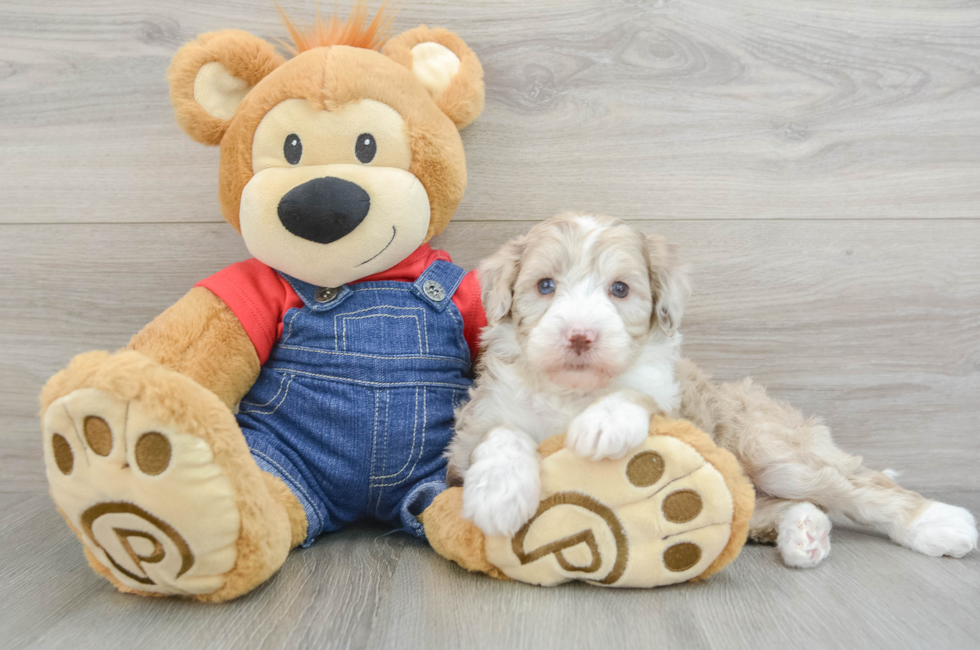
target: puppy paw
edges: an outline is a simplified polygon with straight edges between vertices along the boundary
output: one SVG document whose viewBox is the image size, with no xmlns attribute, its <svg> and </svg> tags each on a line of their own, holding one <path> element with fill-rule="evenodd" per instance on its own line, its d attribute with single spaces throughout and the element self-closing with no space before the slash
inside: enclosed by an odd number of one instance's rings
<svg viewBox="0 0 980 650">
<path fill-rule="evenodd" d="M 803 502 L 794 506 L 783 516 L 778 529 L 777 547 L 786 565 L 798 568 L 809 568 L 817 566 L 830 552 L 829 534 L 831 529 L 831 522 L 827 515 L 811 503 Z"/>
<path fill-rule="evenodd" d="M 513 536 L 537 511 L 540 499 L 539 462 L 536 449 L 531 439 L 521 432 L 505 428 L 497 428 L 474 450 L 473 461 L 465 475 L 463 490 L 463 517 L 472 521 L 488 536 Z"/>
<path fill-rule="evenodd" d="M 643 443 L 649 434 L 650 422 L 650 414 L 646 409 L 634 403 L 619 393 L 614 393 L 594 403 L 573 420 L 567 433 L 565 445 L 580 456 L 594 460 L 622 458 L 632 449 Z"/>
<path fill-rule="evenodd" d="M 963 508 L 939 502 L 933 502 L 911 524 L 902 539 L 897 540 L 905 546 L 923 554 L 936 557 L 947 555 L 958 558 L 977 548 L 978 534 L 975 518 L 970 512 Z"/>
</svg>

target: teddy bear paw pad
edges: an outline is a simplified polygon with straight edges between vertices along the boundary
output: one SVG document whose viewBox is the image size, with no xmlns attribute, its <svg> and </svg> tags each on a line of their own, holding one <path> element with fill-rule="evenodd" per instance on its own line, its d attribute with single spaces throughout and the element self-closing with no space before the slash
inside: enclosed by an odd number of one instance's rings
<svg viewBox="0 0 980 650">
<path fill-rule="evenodd" d="M 486 539 L 487 559 L 511 578 L 548 586 L 576 579 L 600 585 L 623 587 L 647 587 L 679 583 L 700 576 L 725 549 L 731 535 L 734 512 L 734 500 L 721 473 L 689 444 L 673 437 L 653 435 L 620 460 L 588 461 L 564 448 L 542 460 L 542 501 L 536 514 L 513 538 L 495 537 Z"/>
<path fill-rule="evenodd" d="M 240 518 L 234 492 L 206 441 L 154 419 L 139 402 L 127 402 L 91 387 L 75 391 L 53 402 L 45 414 L 43 426 L 44 450 L 51 495 L 93 556 L 123 585 L 139 591 L 173 595 L 207 594 L 223 586 L 225 575 L 235 567 Z"/>
</svg>

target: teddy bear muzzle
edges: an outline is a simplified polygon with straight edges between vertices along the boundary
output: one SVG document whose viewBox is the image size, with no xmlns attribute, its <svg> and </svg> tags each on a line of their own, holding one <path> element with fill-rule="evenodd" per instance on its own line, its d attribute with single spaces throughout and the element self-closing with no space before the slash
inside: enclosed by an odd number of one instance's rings
<svg viewBox="0 0 980 650">
<path fill-rule="evenodd" d="M 324 177 L 311 180 L 294 187 L 283 196 L 278 205 L 278 216 L 286 230 L 301 238 L 321 244 L 326 244 L 339 240 L 353 231 L 363 222 L 370 210 L 370 195 L 356 183 L 336 177 Z"/>
</svg>

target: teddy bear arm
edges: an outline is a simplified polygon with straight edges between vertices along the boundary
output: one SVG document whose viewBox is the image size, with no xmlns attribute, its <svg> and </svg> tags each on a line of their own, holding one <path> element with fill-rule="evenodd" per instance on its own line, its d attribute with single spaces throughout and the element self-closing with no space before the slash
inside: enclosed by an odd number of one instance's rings
<svg viewBox="0 0 980 650">
<path fill-rule="evenodd" d="M 169 369 L 182 373 L 213 392 L 231 408 L 237 403 L 255 382 L 260 370 L 260 362 L 255 349 L 243 326 L 229 307 L 211 291 L 202 287 L 195 287 L 133 337 L 127 347 L 144 354 Z"/>
</svg>

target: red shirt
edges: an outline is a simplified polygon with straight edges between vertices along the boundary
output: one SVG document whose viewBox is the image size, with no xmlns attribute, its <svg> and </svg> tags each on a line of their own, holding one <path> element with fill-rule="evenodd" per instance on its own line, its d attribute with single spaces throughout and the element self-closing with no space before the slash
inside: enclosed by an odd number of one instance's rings
<svg viewBox="0 0 980 650">
<path fill-rule="evenodd" d="M 254 258 L 229 266 L 195 285 L 207 288 L 221 299 L 239 319 L 256 350 L 261 364 L 265 363 L 282 333 L 284 316 L 289 309 L 303 307 L 303 302 L 288 283 L 274 270 Z M 465 339 L 471 351 L 471 358 L 476 359 L 480 332 L 487 322 L 481 299 L 479 282 L 475 271 L 471 271 L 464 278 L 451 299 L 463 317 Z M 424 243 L 420 248 L 394 267 L 351 283 L 371 281 L 396 281 L 415 282 L 432 262 L 439 260 L 451 262 L 451 258 L 445 251 L 433 249 Z"/>
</svg>

